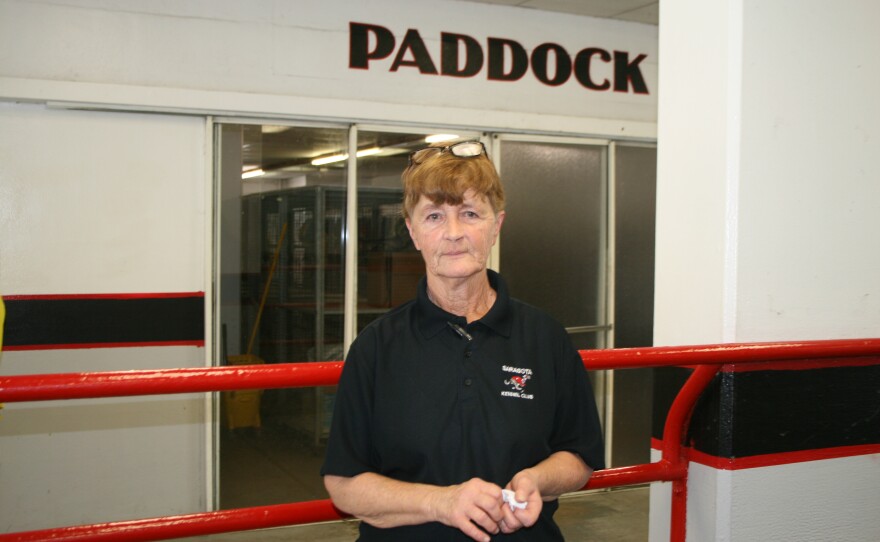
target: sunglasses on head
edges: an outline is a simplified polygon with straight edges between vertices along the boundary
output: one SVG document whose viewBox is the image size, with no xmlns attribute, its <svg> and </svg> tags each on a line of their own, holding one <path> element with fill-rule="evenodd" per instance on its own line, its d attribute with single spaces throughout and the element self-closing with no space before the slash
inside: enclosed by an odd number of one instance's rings
<svg viewBox="0 0 880 542">
<path fill-rule="evenodd" d="M 448 152 L 457 157 L 462 158 L 475 158 L 487 154 L 486 148 L 482 142 L 478 141 L 463 141 L 443 147 L 428 147 L 412 152 L 409 156 L 409 166 L 419 165 L 431 156 Z"/>
</svg>

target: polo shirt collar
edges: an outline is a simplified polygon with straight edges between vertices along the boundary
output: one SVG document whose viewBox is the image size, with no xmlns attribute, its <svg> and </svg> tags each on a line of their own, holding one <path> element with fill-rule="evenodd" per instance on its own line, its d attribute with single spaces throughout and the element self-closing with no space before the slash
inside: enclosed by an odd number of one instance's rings
<svg viewBox="0 0 880 542">
<path fill-rule="evenodd" d="M 432 338 L 446 328 L 450 322 L 463 326 L 467 325 L 465 318 L 447 312 L 436 305 L 429 298 L 427 292 L 427 278 L 423 276 L 419 283 L 416 302 L 418 310 L 419 328 L 424 338 Z M 480 323 L 502 336 L 509 337 L 511 328 L 510 305 L 510 298 L 505 281 L 497 272 L 487 269 L 489 283 L 496 293 L 496 299 L 489 312 L 480 319 L 469 325 Z"/>
</svg>

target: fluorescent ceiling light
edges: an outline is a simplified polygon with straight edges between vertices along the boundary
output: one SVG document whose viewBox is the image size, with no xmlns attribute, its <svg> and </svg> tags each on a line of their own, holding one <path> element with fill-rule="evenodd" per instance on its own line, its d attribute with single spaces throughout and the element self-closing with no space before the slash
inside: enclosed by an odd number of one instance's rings
<svg viewBox="0 0 880 542">
<path fill-rule="evenodd" d="M 356 156 L 361 157 L 373 155 L 380 153 L 382 149 L 378 147 L 374 147 L 372 148 L 364 149 L 357 151 Z"/>
<path fill-rule="evenodd" d="M 318 166 L 343 161 L 348 159 L 349 155 L 345 153 L 336 154 L 317 158 L 311 161 L 311 165 Z M 378 147 L 373 147 L 371 148 L 359 150 L 356 154 L 357 157 L 363 157 L 377 154 L 382 152 L 382 149 Z"/>
<path fill-rule="evenodd" d="M 345 160 L 348 158 L 348 154 L 335 154 L 315 159 L 311 161 L 311 165 L 318 166 Z"/>
<path fill-rule="evenodd" d="M 243 172 L 241 177 L 243 180 L 252 178 L 264 175 L 265 171 L 259 168 L 253 169 Z"/>
<path fill-rule="evenodd" d="M 425 138 L 425 142 L 431 144 L 429 143 L 434 143 L 452 140 L 458 138 L 459 136 L 455 134 L 433 134 L 435 135 L 430 135 Z"/>
</svg>

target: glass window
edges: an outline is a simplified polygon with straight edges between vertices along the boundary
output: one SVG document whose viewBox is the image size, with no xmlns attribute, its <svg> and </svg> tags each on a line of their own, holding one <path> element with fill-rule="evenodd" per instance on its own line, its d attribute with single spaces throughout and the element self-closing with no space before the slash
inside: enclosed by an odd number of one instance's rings
<svg viewBox="0 0 880 542">
<path fill-rule="evenodd" d="M 345 319 L 352 319 L 357 332 L 382 313 L 414 297 L 424 269 L 420 254 L 414 249 L 403 219 L 401 175 L 411 152 L 426 146 L 428 133 L 359 130 L 357 134 L 356 165 L 356 314 L 344 313 L 346 288 L 354 288 L 355 280 L 346 280 L 346 241 L 354 236 L 348 221 L 349 131 L 356 128 L 237 124 L 221 123 L 216 127 L 217 179 L 219 188 L 218 299 L 222 364 L 294 363 L 343 359 Z M 325 498 L 326 493 L 318 473 L 333 406 L 334 387 L 272 390 L 248 390 L 222 393 L 219 447 L 221 509 Z M 291 454 L 305 451 L 312 464 L 304 464 L 294 483 L 280 471 L 276 477 L 267 474 L 290 462 Z M 474 137 L 473 133 L 447 136 L 449 142 Z M 294 464 L 303 463 L 301 452 Z"/>
<path fill-rule="evenodd" d="M 217 304 L 222 364 L 296 363 L 342 360 L 346 346 L 346 329 L 358 332 L 382 313 L 415 297 L 417 283 L 424 274 L 424 263 L 412 244 L 402 214 L 401 176 L 410 152 L 424 147 L 440 131 L 367 129 L 360 127 L 219 123 L 216 128 L 217 228 Z M 516 297 L 548 311 L 568 328 L 577 349 L 604 348 L 611 325 L 606 306 L 608 230 L 608 144 L 583 140 L 500 135 L 491 149 L 507 192 L 507 213 L 495 261 Z M 327 498 L 319 473 L 335 395 L 334 387 L 272 390 L 245 390 L 220 394 L 219 471 L 221 509 Z M 617 338 L 639 344 L 650 343 L 650 312 L 652 248 L 653 149 L 619 147 L 616 156 L 617 289 L 624 287 L 625 297 L 617 296 Z M 629 391 L 615 385 L 617 402 L 642 396 L 643 381 L 634 382 Z M 621 427 L 615 428 L 622 446 L 645 441 L 641 427 L 628 438 Z M 480 138 L 476 132 L 445 135 L 448 142 Z M 604 378 L 594 380 L 601 410 L 606 396 Z M 346 266 L 346 242 L 356 240 L 351 267 Z M 355 179 L 356 190 L 348 190 L 349 179 Z M 355 302 L 347 314 L 345 299 Z"/>
<path fill-rule="evenodd" d="M 602 146 L 553 142 L 515 141 L 501 140 L 500 145 L 499 167 L 507 198 L 507 214 L 500 240 L 500 270 L 507 280 L 514 296 L 547 311 L 569 329 L 576 347 L 581 349 L 604 347 L 604 322 L 605 208 L 606 148 Z"/>
<path fill-rule="evenodd" d="M 653 346 L 654 233 L 656 189 L 656 147 L 616 144 L 615 161 L 615 259 L 614 346 L 618 348 Z M 615 371 L 613 382 L 613 455 L 605 460 L 616 466 L 650 462 L 650 447 L 646 445 L 652 435 L 652 417 L 654 377 L 655 369 L 646 368 Z"/>
<path fill-rule="evenodd" d="M 342 359 L 345 248 L 344 244 L 347 164 L 344 158 L 348 139 L 347 128 L 222 124 L 217 127 L 219 201 L 218 276 L 218 300 L 222 361 L 229 364 L 289 363 Z M 221 393 L 219 449 L 221 509 L 313 499 L 326 494 L 318 474 L 319 458 L 312 452 L 314 466 L 304 466 L 301 483 L 291 483 L 283 474 L 284 455 L 317 442 L 323 434 L 324 413 L 332 408 L 332 395 L 319 388 L 247 390 Z"/>
</svg>

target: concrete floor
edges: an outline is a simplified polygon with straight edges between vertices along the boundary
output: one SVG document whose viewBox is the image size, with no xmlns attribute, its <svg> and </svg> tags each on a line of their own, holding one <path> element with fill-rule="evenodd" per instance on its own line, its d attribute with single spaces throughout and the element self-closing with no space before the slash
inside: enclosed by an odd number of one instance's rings
<svg viewBox="0 0 880 542">
<path fill-rule="evenodd" d="M 299 432 L 276 428 L 263 428 L 259 433 L 248 429 L 224 431 L 221 440 L 221 507 L 225 509 L 328 498 L 318 473 L 323 458 L 321 450 Z M 640 488 L 590 492 L 567 495 L 560 499 L 560 507 L 555 517 L 568 541 L 638 542 L 648 540 L 648 487 Z M 218 542 L 264 542 L 287 541 L 332 542 L 351 541 L 357 538 L 357 520 L 345 521 L 185 539 Z"/>
</svg>

